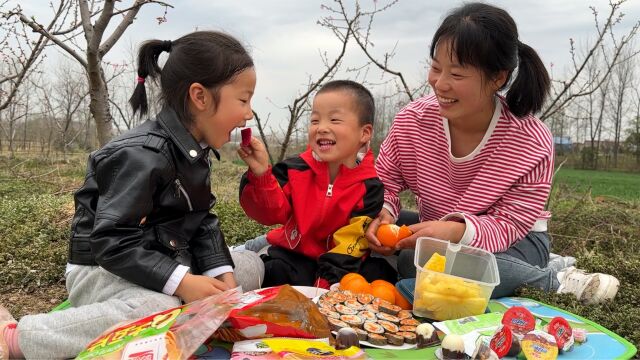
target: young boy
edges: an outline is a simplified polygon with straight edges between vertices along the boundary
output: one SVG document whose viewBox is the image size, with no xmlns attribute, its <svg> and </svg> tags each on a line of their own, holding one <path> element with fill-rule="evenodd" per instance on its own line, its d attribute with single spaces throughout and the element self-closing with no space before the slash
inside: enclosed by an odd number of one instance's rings
<svg viewBox="0 0 640 360">
<path fill-rule="evenodd" d="M 270 247 L 262 257 L 265 264 L 265 278 L 262 285 L 266 287 L 284 284 L 314 286 L 326 288 L 339 281 L 347 273 L 358 272 L 368 280 L 383 279 L 395 283 L 398 274 L 384 259 L 370 257 L 370 251 L 364 234 L 373 217 L 381 210 L 383 203 L 383 187 L 375 172 L 373 155 L 368 146 L 373 131 L 374 101 L 370 92 L 363 86 L 351 81 L 341 80 L 327 83 L 319 90 L 314 99 L 308 133 L 308 149 L 303 153 L 270 167 L 265 147 L 257 138 L 252 138 L 249 146 L 241 147 L 237 152 L 250 169 L 243 175 L 240 187 L 240 203 L 248 216 L 265 225 L 282 224 L 265 235 Z"/>
</svg>

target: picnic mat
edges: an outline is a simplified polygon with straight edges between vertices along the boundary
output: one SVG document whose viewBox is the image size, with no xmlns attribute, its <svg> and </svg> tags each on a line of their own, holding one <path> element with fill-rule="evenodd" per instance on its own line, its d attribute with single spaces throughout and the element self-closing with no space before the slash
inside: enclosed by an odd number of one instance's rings
<svg viewBox="0 0 640 360">
<path fill-rule="evenodd" d="M 504 313 L 510 306 L 525 306 L 537 318 L 545 322 L 556 316 L 563 316 L 572 326 L 586 329 L 588 333 L 587 342 L 583 344 L 576 344 L 573 350 L 559 355 L 559 359 L 632 359 L 637 351 L 634 345 L 618 335 L 591 321 L 563 310 L 554 307 L 534 300 L 523 298 L 507 297 L 490 301 L 488 311 L 493 312 L 499 312 Z M 400 351 L 377 349 L 366 349 L 365 351 L 372 359 L 436 359 L 435 352 L 436 347 L 417 350 L 408 350 Z"/>
<path fill-rule="evenodd" d="M 630 359 L 634 357 L 637 351 L 636 347 L 625 339 L 603 327 L 587 319 L 557 308 L 531 299 L 523 298 L 507 297 L 489 301 L 488 312 L 504 312 L 511 306 L 524 306 L 536 317 L 545 322 L 556 316 L 562 316 L 569 322 L 572 327 L 585 328 L 588 333 L 588 341 L 583 344 L 576 344 L 573 350 L 559 355 L 559 359 Z M 368 356 L 374 359 L 436 359 L 435 353 L 436 347 L 417 350 L 406 350 L 364 349 Z M 230 355 L 231 344 L 213 342 L 201 346 L 195 354 L 195 359 L 228 359 Z M 70 305 L 66 302 L 59 305 L 56 310 L 65 308 Z"/>
</svg>

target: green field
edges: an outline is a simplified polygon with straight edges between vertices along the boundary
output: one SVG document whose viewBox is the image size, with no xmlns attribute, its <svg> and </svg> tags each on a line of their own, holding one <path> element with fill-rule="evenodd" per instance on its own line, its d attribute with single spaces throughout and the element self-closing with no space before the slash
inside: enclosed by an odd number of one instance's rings
<svg viewBox="0 0 640 360">
<path fill-rule="evenodd" d="M 610 172 L 602 171 L 570 169 L 562 168 L 556 175 L 554 180 L 556 187 L 561 184 L 572 191 L 578 193 L 585 193 L 589 191 L 593 197 L 602 196 L 611 197 L 623 200 L 640 200 L 640 174 L 636 173 Z"/>
</svg>

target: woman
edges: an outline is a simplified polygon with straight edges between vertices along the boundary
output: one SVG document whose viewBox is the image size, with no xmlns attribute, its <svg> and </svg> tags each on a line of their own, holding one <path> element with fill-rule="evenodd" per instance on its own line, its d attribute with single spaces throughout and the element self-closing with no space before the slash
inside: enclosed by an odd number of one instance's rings
<svg viewBox="0 0 640 360">
<path fill-rule="evenodd" d="M 397 116 L 383 145 L 375 168 L 385 187 L 385 206 L 368 230 L 367 237 L 373 250 L 386 256 L 400 249 L 414 249 L 417 237 L 428 236 L 485 249 L 496 254 L 501 281 L 491 296 L 496 297 L 512 295 L 515 289 L 525 284 L 551 291 L 574 293 L 581 301 L 596 302 L 614 298 L 620 282 L 612 276 L 603 274 L 587 274 L 572 267 L 548 267 L 550 243 L 546 224 L 551 215 L 543 209 L 551 188 L 554 152 L 551 133 L 541 121 L 533 116 L 542 106 L 549 90 L 550 80 L 542 61 L 533 49 L 519 41 L 516 24 L 506 11 L 488 4 L 470 3 L 455 9 L 447 16 L 434 35 L 430 51 L 432 62 L 427 80 L 435 93 L 408 104 Z M 381 246 L 375 235 L 380 224 L 397 222 L 410 224 L 414 234 L 398 243 L 395 249 Z M 398 219 L 400 205 L 398 194 L 408 188 L 417 196 L 419 217 L 405 213 Z M 412 250 L 402 250 L 398 261 L 400 277 L 416 277 Z M 505 97 L 498 93 L 506 89 Z"/>
</svg>

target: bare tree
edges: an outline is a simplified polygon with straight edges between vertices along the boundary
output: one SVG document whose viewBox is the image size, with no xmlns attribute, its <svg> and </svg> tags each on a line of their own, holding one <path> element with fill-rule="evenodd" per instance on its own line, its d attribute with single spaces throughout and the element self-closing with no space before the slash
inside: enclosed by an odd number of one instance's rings
<svg viewBox="0 0 640 360">
<path fill-rule="evenodd" d="M 44 36 L 79 62 L 85 70 L 88 79 L 90 95 L 90 110 L 95 122 L 99 144 L 104 145 L 112 137 L 113 121 L 109 104 L 109 94 L 103 64 L 103 58 L 113 47 L 132 23 L 142 7 L 148 4 L 158 4 L 164 6 L 166 15 L 167 8 L 172 6 L 164 2 L 155 0 L 135 0 L 128 6 L 121 1 L 111 0 L 98 1 L 78 0 L 59 0 L 66 7 L 73 10 L 65 19 L 66 28 L 56 31 L 51 31 L 43 26 L 32 17 L 23 13 L 22 8 L 14 13 L 20 20 L 34 31 Z M 84 39 L 84 44 L 79 44 L 77 40 L 81 34 Z M 119 22 L 114 24 L 110 22 L 115 19 Z M 113 31 L 108 34 L 108 29 Z"/>
<path fill-rule="evenodd" d="M 42 52 L 49 43 L 49 39 L 42 34 L 32 35 L 21 21 L 14 19 L 21 10 L 20 6 L 7 10 L 8 2 L 3 0 L 0 4 L 0 45 L 0 96 L 0 111 L 6 109 L 15 97 L 20 87 L 31 72 L 35 71 L 42 62 Z M 51 5 L 53 16 L 50 22 L 42 28 L 48 32 L 60 30 L 56 27 L 59 21 L 69 10 L 67 4 L 61 2 L 56 8 Z"/>
<path fill-rule="evenodd" d="M 604 23 L 600 23 L 598 11 L 594 7 L 590 7 L 594 17 L 597 38 L 584 56 L 579 57 L 576 49 L 574 40 L 570 38 L 570 51 L 572 62 L 572 69 L 567 80 L 561 81 L 554 80 L 553 96 L 541 112 L 540 119 L 544 121 L 562 109 L 573 100 L 591 94 L 597 90 L 606 82 L 615 66 L 621 61 L 625 61 L 623 53 L 637 33 L 640 26 L 640 19 L 636 21 L 629 32 L 617 38 L 613 30 L 616 25 L 620 23 L 624 15 L 621 10 L 621 6 L 628 0 L 618 0 L 609 2 L 609 13 Z M 595 61 L 600 50 L 604 57 L 604 65 L 598 73 L 585 79 L 581 76 L 591 63 Z M 607 35 L 610 40 L 610 44 L 607 44 Z"/>
<path fill-rule="evenodd" d="M 613 71 L 611 93 L 612 110 L 612 122 L 614 133 L 613 142 L 613 166 L 618 167 L 618 157 L 624 120 L 629 106 L 628 101 L 629 93 L 632 89 L 632 84 L 634 80 L 636 65 L 635 60 L 632 56 L 633 47 L 628 47 L 624 52 L 626 60 L 617 63 Z"/>
</svg>

